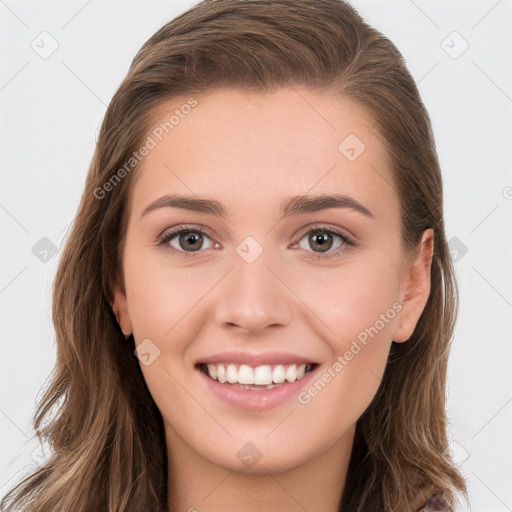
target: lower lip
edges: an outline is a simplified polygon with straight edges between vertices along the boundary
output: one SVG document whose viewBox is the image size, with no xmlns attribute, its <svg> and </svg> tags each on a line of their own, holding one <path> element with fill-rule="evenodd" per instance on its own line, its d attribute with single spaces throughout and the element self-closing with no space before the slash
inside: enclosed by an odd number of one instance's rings
<svg viewBox="0 0 512 512">
<path fill-rule="evenodd" d="M 200 369 L 195 369 L 199 373 L 201 379 L 205 382 L 209 390 L 220 399 L 229 404 L 240 409 L 252 411 L 257 411 L 268 410 L 284 403 L 297 396 L 301 390 L 311 379 L 318 368 L 318 366 L 311 371 L 306 373 L 301 379 L 291 383 L 288 382 L 270 389 L 244 389 L 240 388 L 235 384 L 222 383 L 209 377 Z"/>
</svg>

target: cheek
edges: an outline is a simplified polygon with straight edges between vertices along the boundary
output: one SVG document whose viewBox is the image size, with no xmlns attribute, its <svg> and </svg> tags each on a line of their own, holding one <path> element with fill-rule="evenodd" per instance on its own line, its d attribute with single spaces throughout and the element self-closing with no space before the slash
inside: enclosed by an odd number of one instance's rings
<svg viewBox="0 0 512 512">
<path fill-rule="evenodd" d="M 200 266 L 179 268 L 148 258 L 143 262 L 132 261 L 131 272 L 127 272 L 126 285 L 129 312 L 132 322 L 135 342 L 137 347 L 142 347 L 144 342 L 151 355 L 151 363 L 146 366 L 141 358 L 141 369 L 148 388 L 155 402 L 166 420 L 185 429 L 190 419 L 187 414 L 200 414 L 193 409 L 195 403 L 185 389 L 189 388 L 193 363 L 189 349 L 200 335 L 207 315 L 204 306 L 207 301 L 208 292 L 219 279 L 218 273 Z M 150 340 L 154 345 L 150 344 L 145 340 Z M 153 360 L 153 351 L 157 355 Z"/>
<path fill-rule="evenodd" d="M 329 443 L 336 438 L 349 430 L 358 420 L 370 404 L 379 387 L 386 362 L 390 343 L 373 340 L 377 342 L 366 348 L 353 348 L 336 357 L 299 395 L 298 400 L 300 409 L 295 416 L 303 419 L 301 423 L 303 431 L 302 435 L 304 439 L 315 438 L 321 439 Z"/>
<path fill-rule="evenodd" d="M 398 260 L 376 256 L 371 262 L 365 259 L 355 260 L 345 267 L 336 268 L 329 274 L 324 270 L 312 276 L 305 273 L 298 283 L 297 293 L 315 314 L 310 316 L 309 323 L 328 344 L 331 354 L 331 359 L 317 385 L 304 396 L 304 403 L 318 394 L 318 412 L 325 406 L 328 411 L 328 403 L 343 403 L 344 410 L 362 413 L 373 397 L 380 383 L 386 364 L 401 305 L 399 301 L 400 277 Z M 328 392 L 323 392 L 324 387 L 329 388 Z"/>
<path fill-rule="evenodd" d="M 147 262 L 142 265 L 133 265 L 131 272 L 127 273 L 126 286 L 129 312 L 132 322 L 136 341 L 148 338 L 154 338 L 158 340 L 180 339 L 184 336 L 175 336 L 186 327 L 186 338 L 190 339 L 192 327 L 198 323 L 190 321 L 195 315 L 195 310 L 212 287 L 219 279 L 216 272 L 204 267 L 176 268 L 159 262 Z M 173 347 L 178 349 L 179 345 Z"/>
<path fill-rule="evenodd" d="M 336 268 L 316 270 L 312 272 L 304 271 L 301 276 L 296 278 L 295 292 L 315 314 L 316 321 L 324 336 L 331 340 L 330 344 L 337 355 L 348 349 L 347 343 L 359 338 L 362 343 L 368 338 L 391 341 L 393 331 L 398 316 L 400 292 L 400 263 L 383 257 L 354 259 L 345 265 Z"/>
<path fill-rule="evenodd" d="M 315 280 L 315 287 L 309 287 L 309 295 L 303 290 L 304 301 L 317 313 L 316 328 L 328 345 L 331 353 L 331 360 L 324 364 L 316 379 L 297 397 L 309 421 L 304 423 L 307 435 L 318 435 L 320 431 L 329 439 L 329 427 L 341 433 L 354 424 L 367 408 L 378 390 L 386 365 L 396 322 L 401 305 L 398 301 L 398 274 L 394 272 L 384 272 L 383 268 L 365 269 L 365 273 L 359 274 L 353 265 L 349 274 L 339 273 L 337 278 Z"/>
</svg>

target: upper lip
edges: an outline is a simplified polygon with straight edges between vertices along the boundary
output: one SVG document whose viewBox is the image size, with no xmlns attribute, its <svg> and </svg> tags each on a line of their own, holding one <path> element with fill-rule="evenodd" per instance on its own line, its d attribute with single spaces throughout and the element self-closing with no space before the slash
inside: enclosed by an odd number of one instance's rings
<svg viewBox="0 0 512 512">
<path fill-rule="evenodd" d="M 302 364 L 307 363 L 316 364 L 312 358 L 287 352 L 274 351 L 270 352 L 254 353 L 230 351 L 216 354 L 198 360 L 196 364 L 245 364 L 251 366 L 271 365 L 282 364 Z"/>
</svg>

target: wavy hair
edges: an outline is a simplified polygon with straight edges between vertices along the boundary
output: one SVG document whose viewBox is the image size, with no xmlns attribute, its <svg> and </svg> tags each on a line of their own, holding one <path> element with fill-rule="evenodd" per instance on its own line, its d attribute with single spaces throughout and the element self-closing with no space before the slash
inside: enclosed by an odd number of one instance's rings
<svg viewBox="0 0 512 512">
<path fill-rule="evenodd" d="M 167 458 L 162 417 L 149 392 L 135 354 L 133 337 L 125 341 L 111 307 L 115 281 L 123 288 L 120 257 L 126 230 L 131 188 L 137 167 L 101 198 L 98 192 L 143 143 L 156 108 L 169 100 L 225 87 L 268 93 L 288 85 L 328 91 L 356 102 L 370 113 L 389 153 L 394 184 L 400 200 L 403 245 L 414 251 L 425 228 L 433 228 L 434 240 L 430 296 L 413 334 L 406 343 L 393 343 L 382 382 L 371 404 L 358 421 L 341 510 L 353 512 L 412 512 L 433 493 L 443 494 L 453 506 L 459 492 L 467 496 L 465 482 L 448 453 L 445 406 L 447 361 L 457 308 L 457 289 L 444 231 L 442 181 L 430 119 L 403 58 L 392 42 L 367 24 L 349 4 L 341 0 L 205 0 L 160 28 L 140 49 L 106 111 L 76 217 L 62 251 L 54 284 L 52 313 L 57 343 L 57 361 L 44 395 L 35 412 L 33 421 L 37 436 L 51 447 L 51 456 L 6 494 L 0 505 L 5 512 L 21 509 L 28 512 L 167 511 Z"/>
</svg>

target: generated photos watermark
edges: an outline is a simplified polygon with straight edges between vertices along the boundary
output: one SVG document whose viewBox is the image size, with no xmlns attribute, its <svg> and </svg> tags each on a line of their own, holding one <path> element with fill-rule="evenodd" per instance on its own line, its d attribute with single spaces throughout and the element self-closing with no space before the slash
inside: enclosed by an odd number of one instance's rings
<svg viewBox="0 0 512 512">
<path fill-rule="evenodd" d="M 147 137 L 144 142 L 127 160 L 101 187 L 97 187 L 93 192 L 96 199 L 102 200 L 110 192 L 142 161 L 145 156 L 161 142 L 166 135 L 172 132 L 187 115 L 198 105 L 198 101 L 191 96 L 188 101 L 173 111 L 168 120 L 160 123 Z"/>
<path fill-rule="evenodd" d="M 309 404 L 313 398 L 317 396 L 353 359 L 367 346 L 368 342 L 372 339 L 403 309 L 402 303 L 396 302 L 386 312 L 381 314 L 374 324 L 362 330 L 352 342 L 349 348 L 343 354 L 338 356 L 332 365 L 320 375 L 318 379 L 307 389 L 298 394 L 298 401 L 303 405 Z"/>
</svg>

